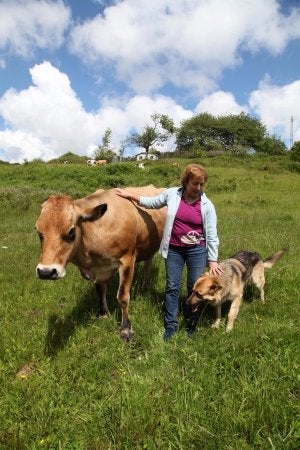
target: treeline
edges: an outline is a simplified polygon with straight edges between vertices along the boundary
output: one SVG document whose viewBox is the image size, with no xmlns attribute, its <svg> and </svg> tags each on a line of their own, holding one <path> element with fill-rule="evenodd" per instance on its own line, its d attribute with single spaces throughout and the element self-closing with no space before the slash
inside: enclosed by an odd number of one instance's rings
<svg viewBox="0 0 300 450">
<path fill-rule="evenodd" d="M 122 160 L 126 148 L 131 146 L 141 148 L 147 153 L 155 153 L 160 154 L 159 148 L 172 138 L 174 145 L 173 156 L 184 157 L 200 157 L 206 154 L 217 154 L 228 152 L 237 155 L 242 155 L 248 153 L 262 153 L 270 155 L 281 155 L 286 153 L 287 148 L 284 142 L 277 136 L 268 134 L 266 127 L 260 120 L 245 113 L 215 117 L 207 113 L 201 113 L 183 121 L 179 127 L 175 127 L 174 120 L 164 114 L 153 114 L 148 124 L 139 132 L 131 132 L 121 144 L 120 149 L 116 152 L 111 149 L 111 142 L 112 130 L 108 128 L 104 134 L 102 143 L 95 152 L 96 159 L 111 159 L 118 154 Z"/>
<path fill-rule="evenodd" d="M 268 134 L 266 127 L 260 120 L 245 113 L 241 113 L 237 115 L 216 116 L 206 113 L 201 113 L 183 121 L 177 128 L 172 118 L 164 114 L 155 114 L 150 116 L 149 122 L 140 132 L 131 132 L 120 144 L 118 149 L 112 145 L 112 137 L 113 131 L 108 127 L 104 132 L 101 143 L 96 149 L 93 156 L 96 159 L 104 159 L 108 162 L 134 160 L 135 156 L 130 157 L 126 155 L 128 148 L 140 148 L 147 154 L 152 153 L 156 154 L 161 158 L 169 157 L 195 158 L 225 154 L 240 156 L 248 154 L 281 155 L 289 155 L 293 161 L 300 162 L 300 141 L 295 142 L 289 152 L 285 144 L 278 136 Z M 87 162 L 88 156 L 79 156 L 69 152 L 49 162 L 54 163 L 70 162 L 75 163 Z M 159 149 L 168 142 L 172 142 L 174 150 L 166 152 Z M 35 162 L 44 162 L 39 159 Z"/>
</svg>

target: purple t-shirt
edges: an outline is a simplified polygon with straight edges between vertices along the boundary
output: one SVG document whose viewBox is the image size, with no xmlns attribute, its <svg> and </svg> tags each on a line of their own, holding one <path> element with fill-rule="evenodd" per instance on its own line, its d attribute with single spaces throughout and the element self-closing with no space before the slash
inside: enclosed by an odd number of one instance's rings
<svg viewBox="0 0 300 450">
<path fill-rule="evenodd" d="M 199 245 L 205 245 L 205 241 L 203 235 L 202 217 L 201 214 L 200 201 L 198 200 L 191 204 L 187 203 L 184 199 L 181 199 L 179 207 L 176 214 L 171 235 L 170 244 L 176 246 Z"/>
</svg>

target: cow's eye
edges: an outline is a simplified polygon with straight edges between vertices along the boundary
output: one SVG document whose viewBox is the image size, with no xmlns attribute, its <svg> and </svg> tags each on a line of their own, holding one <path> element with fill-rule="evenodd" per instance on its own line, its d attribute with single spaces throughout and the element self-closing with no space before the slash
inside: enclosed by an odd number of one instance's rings
<svg viewBox="0 0 300 450">
<path fill-rule="evenodd" d="M 69 231 L 63 238 L 65 241 L 69 242 L 73 242 L 75 239 L 75 227 L 72 227 Z"/>
</svg>

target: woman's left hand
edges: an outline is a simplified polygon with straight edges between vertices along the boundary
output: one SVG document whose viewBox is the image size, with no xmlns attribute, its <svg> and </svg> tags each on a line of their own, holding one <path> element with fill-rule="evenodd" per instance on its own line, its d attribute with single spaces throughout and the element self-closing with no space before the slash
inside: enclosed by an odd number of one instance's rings
<svg viewBox="0 0 300 450">
<path fill-rule="evenodd" d="M 223 271 L 223 270 L 220 265 L 219 265 L 217 261 L 211 261 L 207 264 L 209 265 L 210 272 L 209 270 L 210 275 L 220 275 Z"/>
</svg>

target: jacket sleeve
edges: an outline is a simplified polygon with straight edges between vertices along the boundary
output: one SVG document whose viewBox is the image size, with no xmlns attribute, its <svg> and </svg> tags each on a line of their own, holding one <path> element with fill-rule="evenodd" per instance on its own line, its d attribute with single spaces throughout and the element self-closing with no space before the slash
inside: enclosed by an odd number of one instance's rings
<svg viewBox="0 0 300 450">
<path fill-rule="evenodd" d="M 139 205 L 146 208 L 151 209 L 159 209 L 167 205 L 168 195 L 168 190 L 165 190 L 160 194 L 156 196 L 149 197 L 145 196 L 140 196 Z"/>
<path fill-rule="evenodd" d="M 217 232 L 217 217 L 214 205 L 210 201 L 207 213 L 206 226 L 205 233 L 207 250 L 208 252 L 208 261 L 218 261 L 218 254 L 219 240 Z"/>
</svg>

